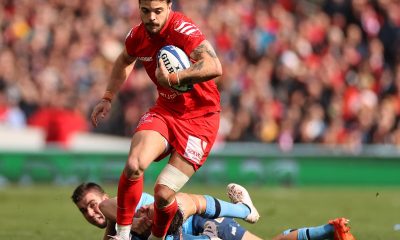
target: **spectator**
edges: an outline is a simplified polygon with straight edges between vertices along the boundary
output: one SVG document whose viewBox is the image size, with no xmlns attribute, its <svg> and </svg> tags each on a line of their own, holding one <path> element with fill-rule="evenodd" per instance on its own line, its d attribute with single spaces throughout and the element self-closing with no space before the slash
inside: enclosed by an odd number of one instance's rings
<svg viewBox="0 0 400 240">
<path fill-rule="evenodd" d="M 218 52 L 226 72 L 219 80 L 223 108 L 219 141 L 249 141 L 301 143 L 347 144 L 354 146 L 375 143 L 399 145 L 400 93 L 400 5 L 397 0 L 377 1 L 290 1 L 234 0 L 217 1 L 209 0 L 202 1 L 176 0 L 175 6 L 181 9 L 198 24 Z M 137 19 L 137 1 L 123 0 L 108 1 L 104 0 L 86 1 L 80 0 L 18 1 L 5 0 L 0 10 L 0 81 L 2 85 L 2 120 L 4 124 L 4 109 L 14 109 L 13 125 L 20 127 L 25 126 L 25 118 L 31 122 L 42 112 L 48 109 L 61 88 L 74 93 L 77 108 L 73 112 L 80 112 L 80 121 L 90 113 L 95 101 L 101 97 L 115 54 L 123 47 L 121 43 L 132 26 L 132 19 Z M 78 129 L 83 130 L 130 136 L 139 119 L 137 112 L 142 112 L 154 99 L 155 89 L 150 85 L 144 70 L 139 68 L 131 72 L 116 103 L 124 110 L 122 115 L 112 115 L 106 124 L 95 130 L 89 129 L 80 122 Z M 63 136 L 54 141 L 65 141 Z"/>
</svg>

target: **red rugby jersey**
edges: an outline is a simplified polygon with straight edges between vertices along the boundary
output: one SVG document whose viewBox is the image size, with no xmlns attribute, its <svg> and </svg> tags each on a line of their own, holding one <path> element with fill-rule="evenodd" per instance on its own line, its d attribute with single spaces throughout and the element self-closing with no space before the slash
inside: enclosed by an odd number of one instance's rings
<svg viewBox="0 0 400 240">
<path fill-rule="evenodd" d="M 192 20 L 181 13 L 177 12 L 171 12 L 169 17 L 163 29 L 157 34 L 151 34 L 146 31 L 143 23 L 131 29 L 126 39 L 125 44 L 128 53 L 142 63 L 152 81 L 156 84 L 158 92 L 158 97 L 156 105 L 170 112 L 179 118 L 188 119 L 204 115 L 208 113 L 220 111 L 220 96 L 216 85 L 214 81 L 208 81 L 196 84 L 191 91 L 183 93 L 179 93 L 163 87 L 158 84 L 155 76 L 155 72 L 157 64 L 157 52 L 164 46 L 169 45 L 173 45 L 180 48 L 189 56 L 192 51 L 206 38 Z"/>
</svg>

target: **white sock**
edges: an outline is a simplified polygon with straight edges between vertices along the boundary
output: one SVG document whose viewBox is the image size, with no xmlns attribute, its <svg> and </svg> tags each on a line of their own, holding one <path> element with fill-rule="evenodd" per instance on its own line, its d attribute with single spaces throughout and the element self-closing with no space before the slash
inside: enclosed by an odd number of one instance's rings
<svg viewBox="0 0 400 240">
<path fill-rule="evenodd" d="M 126 239 L 128 240 L 130 239 L 130 235 L 131 225 L 118 225 L 117 223 L 116 228 L 118 237 L 119 235 L 122 239 Z"/>
</svg>

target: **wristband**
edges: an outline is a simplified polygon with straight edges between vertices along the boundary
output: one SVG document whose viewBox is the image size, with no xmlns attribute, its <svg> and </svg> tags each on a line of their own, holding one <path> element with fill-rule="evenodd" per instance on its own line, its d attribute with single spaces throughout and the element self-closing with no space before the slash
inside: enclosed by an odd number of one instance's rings
<svg viewBox="0 0 400 240">
<path fill-rule="evenodd" d="M 111 104 L 114 94 L 110 91 L 106 91 L 103 96 L 102 99 L 110 102 Z"/>
</svg>

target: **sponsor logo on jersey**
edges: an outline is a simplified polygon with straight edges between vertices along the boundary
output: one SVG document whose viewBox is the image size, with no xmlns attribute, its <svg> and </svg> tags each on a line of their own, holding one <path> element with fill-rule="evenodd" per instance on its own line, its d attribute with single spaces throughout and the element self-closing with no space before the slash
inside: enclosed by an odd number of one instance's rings
<svg viewBox="0 0 400 240">
<path fill-rule="evenodd" d="M 174 91 L 175 92 L 170 93 L 170 94 L 168 93 L 160 92 L 160 96 L 166 99 L 170 100 L 174 99 L 178 96 L 182 94 L 182 93 Z"/>
<path fill-rule="evenodd" d="M 151 57 L 138 57 L 139 60 L 145 62 L 150 62 L 154 59 Z"/>
<path fill-rule="evenodd" d="M 207 142 L 200 139 L 196 137 L 192 136 L 189 135 L 185 151 L 184 156 L 193 161 L 196 163 L 200 163 L 201 159 L 203 158 L 204 152 L 206 148 L 207 144 Z"/>
<path fill-rule="evenodd" d="M 187 35 L 200 35 L 201 33 L 197 26 L 192 23 L 183 21 L 179 24 L 177 24 L 177 26 L 174 30 L 180 33 Z"/>
</svg>

